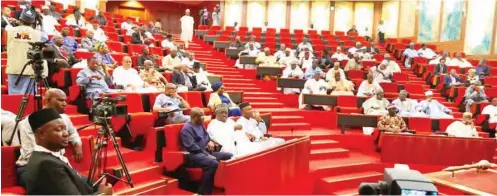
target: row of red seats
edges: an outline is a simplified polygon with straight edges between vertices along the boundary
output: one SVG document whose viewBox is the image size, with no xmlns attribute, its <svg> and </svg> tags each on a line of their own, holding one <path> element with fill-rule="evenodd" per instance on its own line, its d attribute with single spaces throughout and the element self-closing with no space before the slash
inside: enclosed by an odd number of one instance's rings
<svg viewBox="0 0 497 196">
<path fill-rule="evenodd" d="M 213 35 L 222 29 L 220 26 L 211 26 L 210 28 L 206 25 L 199 25 L 197 30 L 206 31 L 208 31 L 207 35 Z M 262 28 L 260 27 L 253 27 L 251 31 L 249 31 L 249 27 L 239 27 L 238 31 L 246 32 L 250 32 L 253 34 L 259 34 L 259 36 L 262 32 Z M 335 30 L 334 35 L 339 36 L 343 36 L 347 35 L 352 36 L 358 36 L 358 33 L 352 32 L 346 34 L 345 32 L 341 31 L 336 31 Z M 276 28 L 267 28 L 265 33 L 272 34 L 276 34 Z M 282 28 L 279 31 L 280 34 L 290 34 L 290 29 Z M 296 35 L 300 35 L 304 34 L 304 30 L 300 29 L 294 29 L 293 32 Z M 316 35 L 318 34 L 318 30 L 307 30 L 308 35 Z M 233 32 L 235 27 L 231 26 L 226 26 L 224 31 Z M 321 30 L 321 35 L 331 35 L 331 32 L 327 30 Z"/>
</svg>

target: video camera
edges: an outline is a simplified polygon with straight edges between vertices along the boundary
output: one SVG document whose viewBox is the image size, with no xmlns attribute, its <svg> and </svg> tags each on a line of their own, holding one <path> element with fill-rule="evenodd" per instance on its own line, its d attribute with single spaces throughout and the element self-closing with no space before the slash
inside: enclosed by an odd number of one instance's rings
<svg viewBox="0 0 497 196">
<path fill-rule="evenodd" d="M 384 169 L 384 180 L 377 183 L 361 183 L 359 189 L 359 195 L 422 195 L 438 195 L 438 191 L 432 180 L 426 177 L 418 171 L 414 170 L 405 169 L 389 168 Z"/>
<path fill-rule="evenodd" d="M 44 50 L 44 49 L 47 45 L 48 41 L 44 42 L 29 42 L 28 44 L 32 46 L 28 51 L 27 54 L 28 63 L 26 64 L 21 73 L 21 75 L 24 71 L 24 69 L 27 65 L 31 65 L 34 72 L 37 76 L 41 78 L 41 74 L 44 68 L 43 67 L 43 60 L 51 59 L 55 58 L 55 51 L 51 50 Z"/>
<path fill-rule="evenodd" d="M 90 111 L 90 115 L 93 120 L 95 124 L 97 124 L 101 125 L 107 122 L 106 120 L 113 116 L 116 117 L 126 116 L 128 114 L 127 109 L 127 105 L 115 105 L 119 102 L 125 100 L 125 96 L 119 96 L 115 98 L 108 97 L 104 97 L 98 98 L 95 100 L 96 102 L 92 107 Z"/>
</svg>

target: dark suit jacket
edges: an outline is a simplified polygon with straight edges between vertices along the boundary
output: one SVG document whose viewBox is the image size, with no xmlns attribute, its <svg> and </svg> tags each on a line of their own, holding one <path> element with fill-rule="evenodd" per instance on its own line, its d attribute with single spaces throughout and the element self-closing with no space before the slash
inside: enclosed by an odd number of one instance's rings
<svg viewBox="0 0 497 196">
<path fill-rule="evenodd" d="M 451 76 L 445 76 L 444 79 L 444 84 L 445 88 L 449 88 L 452 81 L 451 78 Z M 455 80 L 456 78 L 456 82 L 462 83 L 462 81 L 460 77 L 456 77 Z"/>
<path fill-rule="evenodd" d="M 132 37 L 131 43 L 134 44 L 143 44 L 143 40 L 140 38 L 144 38 L 144 35 L 141 35 L 140 37 L 140 32 L 134 32 L 131 37 Z"/>
<path fill-rule="evenodd" d="M 194 88 L 197 86 L 197 82 L 195 77 L 192 77 L 188 76 L 188 78 L 185 78 L 182 72 L 178 71 L 174 71 L 172 75 L 172 83 L 173 83 L 177 85 L 186 85 L 185 80 L 188 79 L 191 81 L 193 89 Z"/>
<path fill-rule="evenodd" d="M 446 65 L 437 64 L 435 68 L 435 73 L 433 74 L 437 75 L 441 75 L 442 73 L 446 73 L 444 74 L 448 73 L 448 69 Z"/>
<path fill-rule="evenodd" d="M 58 158 L 48 153 L 34 151 L 32 154 L 26 167 L 27 171 L 23 173 L 21 177 L 26 183 L 27 195 L 85 195 L 96 194 L 96 191 L 85 181 L 81 177 L 75 170 Z"/>
<path fill-rule="evenodd" d="M 1 29 L 4 29 L 7 25 L 7 21 L 3 19 L 5 18 L 1 17 Z"/>
</svg>

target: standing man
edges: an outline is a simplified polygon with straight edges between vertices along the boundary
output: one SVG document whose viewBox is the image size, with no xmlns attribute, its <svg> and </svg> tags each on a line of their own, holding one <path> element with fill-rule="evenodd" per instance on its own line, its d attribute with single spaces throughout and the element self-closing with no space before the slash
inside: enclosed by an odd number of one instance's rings
<svg viewBox="0 0 497 196">
<path fill-rule="evenodd" d="M 194 21 L 193 17 L 190 16 L 190 9 L 188 9 L 185 11 L 185 15 L 180 19 L 181 23 L 181 40 L 185 42 L 185 48 L 188 48 L 188 45 L 191 40 L 192 42 L 193 33 L 193 29 Z M 205 12 L 207 12 L 206 10 Z"/>
<path fill-rule="evenodd" d="M 386 42 L 385 41 L 385 37 L 384 39 L 385 33 L 385 28 L 384 30 L 383 20 L 381 20 L 379 21 L 378 32 L 379 42 L 382 43 Z"/>
<path fill-rule="evenodd" d="M 42 32 L 33 28 L 31 24 L 35 23 L 36 13 L 33 9 L 27 8 L 22 10 L 19 19 L 22 25 L 7 29 L 7 63 L 6 72 L 8 75 L 8 94 L 24 94 L 29 85 L 31 77 L 35 74 L 31 66 L 28 65 L 22 74 L 20 75 L 24 65 L 29 61 L 26 56 L 27 52 L 33 47 L 28 42 L 40 42 L 42 38 Z M 44 62 L 44 72 L 47 72 L 46 62 Z M 19 77 L 20 78 L 17 86 L 15 83 Z"/>
<path fill-rule="evenodd" d="M 212 15 L 212 26 L 220 26 L 220 10 L 217 9 L 217 7 L 215 7 L 213 12 Z"/>
</svg>

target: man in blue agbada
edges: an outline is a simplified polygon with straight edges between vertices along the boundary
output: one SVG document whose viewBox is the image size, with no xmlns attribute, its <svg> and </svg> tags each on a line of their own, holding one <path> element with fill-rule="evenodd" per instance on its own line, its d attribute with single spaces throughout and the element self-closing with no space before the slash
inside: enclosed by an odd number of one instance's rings
<svg viewBox="0 0 497 196">
<path fill-rule="evenodd" d="M 204 113 L 202 109 L 198 108 L 192 108 L 190 115 L 190 121 L 186 122 L 181 131 L 180 136 L 182 149 L 189 152 L 187 166 L 192 167 L 202 168 L 203 172 L 203 176 L 199 188 L 198 193 L 206 195 L 211 193 L 214 185 L 214 176 L 220 160 L 229 160 L 233 156 L 231 153 L 221 152 L 216 152 L 215 143 L 210 138 L 204 126 Z"/>
</svg>

